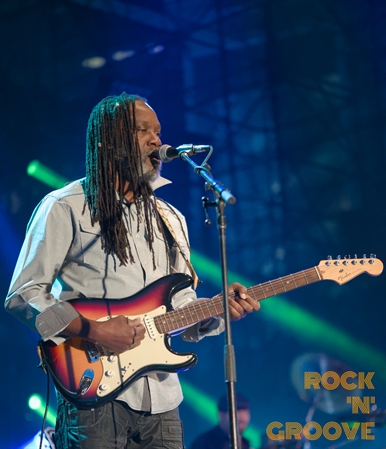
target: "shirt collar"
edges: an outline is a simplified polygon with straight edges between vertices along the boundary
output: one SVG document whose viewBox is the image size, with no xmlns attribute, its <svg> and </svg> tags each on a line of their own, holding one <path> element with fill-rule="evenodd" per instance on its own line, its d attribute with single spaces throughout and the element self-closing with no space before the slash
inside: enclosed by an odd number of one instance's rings
<svg viewBox="0 0 386 449">
<path fill-rule="evenodd" d="M 150 186 L 151 186 L 153 190 L 155 190 L 165 185 L 173 183 L 171 181 L 167 179 L 160 176 L 154 181 L 150 182 Z"/>
</svg>

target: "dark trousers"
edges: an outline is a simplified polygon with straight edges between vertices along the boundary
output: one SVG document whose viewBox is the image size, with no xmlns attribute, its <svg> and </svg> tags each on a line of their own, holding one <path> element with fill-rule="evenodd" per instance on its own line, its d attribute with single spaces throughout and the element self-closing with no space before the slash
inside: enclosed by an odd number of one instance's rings
<svg viewBox="0 0 386 449">
<path fill-rule="evenodd" d="M 122 401 L 113 401 L 90 410 L 81 410 L 64 400 L 58 394 L 58 412 L 55 436 L 56 449 L 159 449 L 163 448 L 174 449 L 184 449 L 182 423 L 179 416 L 178 409 L 163 413 L 153 415 L 147 412 L 140 412 L 133 410 Z"/>
</svg>

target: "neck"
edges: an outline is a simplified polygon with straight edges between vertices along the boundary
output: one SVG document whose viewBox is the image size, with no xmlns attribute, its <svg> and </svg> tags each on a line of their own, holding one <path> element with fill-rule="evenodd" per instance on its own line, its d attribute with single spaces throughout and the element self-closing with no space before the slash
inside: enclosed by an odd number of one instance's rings
<svg viewBox="0 0 386 449">
<path fill-rule="evenodd" d="M 131 203 L 135 202 L 134 201 L 134 196 L 133 192 L 130 187 L 130 185 L 131 184 L 127 183 L 128 185 L 126 189 L 126 185 L 123 192 L 123 194 L 127 201 L 129 201 Z"/>
<path fill-rule="evenodd" d="M 123 191 L 123 195 L 127 201 L 131 202 L 130 203 L 134 202 L 134 196 L 133 191 L 131 185 L 129 181 L 124 181 Z M 119 186 L 118 175 L 116 177 L 115 188 L 118 192 L 119 190 Z"/>
</svg>

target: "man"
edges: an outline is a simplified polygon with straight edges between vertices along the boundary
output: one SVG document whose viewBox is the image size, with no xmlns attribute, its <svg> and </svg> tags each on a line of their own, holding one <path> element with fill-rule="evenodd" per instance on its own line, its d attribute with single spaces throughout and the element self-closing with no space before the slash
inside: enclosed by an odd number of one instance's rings
<svg viewBox="0 0 386 449">
<path fill-rule="evenodd" d="M 5 306 L 11 313 L 40 334 L 44 341 L 51 340 L 58 344 L 68 338 L 78 337 L 118 354 L 136 348 L 140 349 L 141 342 L 145 337 L 145 328 L 140 318 L 132 319 L 122 315 L 103 321 L 89 319 L 81 315 L 68 301 L 75 298 L 98 298 L 117 299 L 131 296 L 158 279 L 175 272 L 194 274 L 188 259 L 189 247 L 184 217 L 169 204 L 155 199 L 154 190 L 168 182 L 159 177 L 161 166 L 158 156 L 161 127 L 156 114 L 143 98 L 124 93 L 119 96 L 106 97 L 93 110 L 88 122 L 86 177 L 46 196 L 35 210 L 29 223 L 26 238 L 20 254 Z M 182 427 L 179 419 L 178 408 L 182 395 L 177 375 L 152 372 L 139 378 L 114 400 L 100 406 L 86 410 L 69 403 L 59 394 L 55 441 L 58 449 L 78 448 L 87 449 L 127 448 L 183 447 Z M 232 284 L 229 291 L 237 293 L 230 303 L 230 312 L 233 319 L 238 319 L 259 308 L 259 304 L 246 294 L 246 288 L 238 284 Z M 188 341 L 196 341 L 207 335 L 217 335 L 224 329 L 222 320 L 216 317 L 186 329 L 181 336 Z M 197 299 L 193 288 L 185 288 L 173 296 L 173 308 L 179 308 Z"/>
<path fill-rule="evenodd" d="M 192 444 L 191 449 L 229 449 L 230 445 L 230 438 L 229 415 L 227 397 L 225 394 L 218 402 L 218 413 L 219 421 L 218 425 L 196 438 Z M 251 449 L 250 443 L 242 434 L 248 426 L 250 421 L 250 403 L 248 399 L 240 394 L 236 394 L 237 414 L 238 429 L 239 429 L 241 440 L 241 449 Z"/>
</svg>

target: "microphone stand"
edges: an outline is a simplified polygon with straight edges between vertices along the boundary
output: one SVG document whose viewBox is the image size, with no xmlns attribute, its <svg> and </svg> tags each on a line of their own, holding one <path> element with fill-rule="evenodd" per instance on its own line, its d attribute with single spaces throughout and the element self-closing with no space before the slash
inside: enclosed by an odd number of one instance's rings
<svg viewBox="0 0 386 449">
<path fill-rule="evenodd" d="M 200 166 L 190 159 L 186 151 L 179 153 L 179 158 L 187 162 L 193 168 L 195 173 L 202 177 L 206 182 L 207 190 L 212 189 L 214 193 L 215 201 L 210 203 L 207 198 L 203 199 L 204 207 L 211 206 L 215 206 L 217 214 L 217 226 L 219 233 L 220 253 L 222 277 L 222 292 L 225 328 L 224 364 L 225 380 L 227 387 L 228 406 L 231 447 L 233 449 L 241 449 L 240 435 L 238 431 L 236 397 L 235 389 L 236 377 L 236 366 L 234 348 L 232 343 L 231 328 L 229 308 L 228 283 L 228 278 L 226 252 L 226 220 L 224 211 L 226 204 L 234 204 L 236 200 L 232 193 L 219 182 L 212 177 L 207 162 L 213 151 L 212 146 L 208 155 Z M 194 148 L 192 144 L 191 154 L 194 154 Z M 205 223 L 210 224 L 208 218 Z"/>
</svg>

